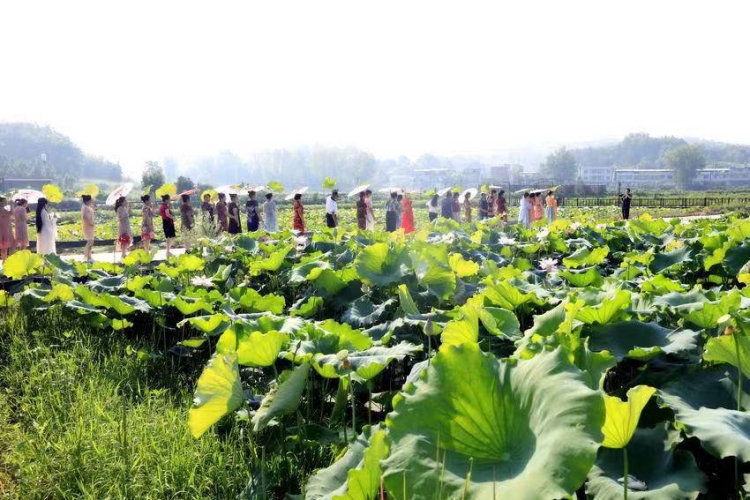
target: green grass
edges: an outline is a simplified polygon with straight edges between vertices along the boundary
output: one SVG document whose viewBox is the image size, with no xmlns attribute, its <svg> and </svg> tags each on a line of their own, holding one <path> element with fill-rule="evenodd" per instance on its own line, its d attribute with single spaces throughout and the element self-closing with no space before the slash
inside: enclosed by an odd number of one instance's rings
<svg viewBox="0 0 750 500">
<path fill-rule="evenodd" d="M 186 414 L 192 399 L 189 379 L 166 358 L 147 358 L 127 353 L 128 340 L 120 335 L 82 328 L 55 312 L 29 319 L 16 312 L 0 311 L 0 498 L 234 498 L 246 487 L 250 479 L 249 453 L 240 426 L 232 422 L 198 440 L 193 439 L 188 432 Z"/>
</svg>

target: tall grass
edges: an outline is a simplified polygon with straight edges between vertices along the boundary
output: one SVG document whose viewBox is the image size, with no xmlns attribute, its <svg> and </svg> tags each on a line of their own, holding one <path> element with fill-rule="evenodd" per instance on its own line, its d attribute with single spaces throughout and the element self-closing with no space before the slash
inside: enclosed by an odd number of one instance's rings
<svg viewBox="0 0 750 500">
<path fill-rule="evenodd" d="M 193 439 L 188 432 L 186 414 L 191 402 L 191 382 L 163 358 L 144 358 L 127 352 L 128 341 L 123 336 L 81 327 L 59 315 L 47 313 L 47 319 L 36 326 L 19 312 L 11 310 L 0 317 L 0 496 L 8 498 L 234 498 L 246 487 L 250 479 L 249 449 L 240 426 L 230 420 L 219 432 L 209 433 L 200 440 Z"/>
</svg>

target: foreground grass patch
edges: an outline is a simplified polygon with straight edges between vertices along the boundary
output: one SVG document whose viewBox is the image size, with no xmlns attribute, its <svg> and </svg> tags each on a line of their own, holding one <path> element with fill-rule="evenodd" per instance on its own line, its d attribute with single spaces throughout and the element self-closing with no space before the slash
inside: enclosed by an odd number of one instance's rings
<svg viewBox="0 0 750 500">
<path fill-rule="evenodd" d="M 170 359 L 143 359 L 127 353 L 127 339 L 62 324 L 48 323 L 47 331 L 35 330 L 26 332 L 18 316 L 8 314 L 0 330 L 0 496 L 27 498 L 219 498 L 236 497 L 250 481 L 250 472 L 239 426 L 229 424 L 222 434 L 208 434 L 201 440 L 192 439 L 186 426 L 186 415 L 192 399 L 191 388 L 170 365 Z"/>
</svg>

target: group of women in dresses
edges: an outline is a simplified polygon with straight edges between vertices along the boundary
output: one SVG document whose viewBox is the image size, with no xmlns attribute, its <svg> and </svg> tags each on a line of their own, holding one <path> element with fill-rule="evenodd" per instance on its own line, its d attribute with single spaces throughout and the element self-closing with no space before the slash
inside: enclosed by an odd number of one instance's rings
<svg viewBox="0 0 750 500">
<path fill-rule="evenodd" d="M 12 205 L 8 205 L 9 201 L 6 197 L 0 196 L 0 261 L 3 261 L 15 251 L 27 249 L 29 245 L 28 226 L 28 215 L 30 211 L 28 202 L 24 199 L 15 200 Z M 36 213 L 34 221 L 37 231 L 37 252 L 41 254 L 56 253 L 56 220 L 49 212 L 47 208 L 48 204 L 46 198 L 40 198 L 37 203 Z"/>
<path fill-rule="evenodd" d="M 518 223 L 529 229 L 533 223 L 541 220 L 546 217 L 549 223 L 554 222 L 557 218 L 558 205 L 553 191 L 549 191 L 545 199 L 544 206 L 542 203 L 542 193 L 524 193 L 519 206 L 519 216 Z"/>
<path fill-rule="evenodd" d="M 215 206 L 211 203 L 209 195 L 205 195 L 202 210 L 204 221 L 212 227 L 214 226 L 214 212 L 216 216 L 216 223 L 215 228 L 216 234 L 227 233 L 233 235 L 242 233 L 242 224 L 238 194 L 230 193 L 228 204 L 225 193 L 219 193 Z M 245 205 L 245 211 L 247 223 L 247 232 L 256 232 L 262 229 L 269 233 L 278 232 L 277 205 L 272 193 L 264 194 L 265 200 L 261 205 L 257 198 L 257 192 L 250 190 Z M 297 193 L 294 199 L 294 206 L 293 225 L 297 231 L 304 231 L 304 211 L 301 200 L 301 194 Z"/>
<path fill-rule="evenodd" d="M 394 232 L 402 228 L 406 235 L 415 231 L 415 222 L 413 208 L 413 202 L 409 193 L 401 194 L 395 192 L 391 192 L 385 207 L 385 229 L 389 232 Z M 375 229 L 375 219 L 372 204 L 372 190 L 367 190 L 359 193 L 359 198 L 356 204 L 358 229 L 363 230 L 371 231 Z"/>
</svg>

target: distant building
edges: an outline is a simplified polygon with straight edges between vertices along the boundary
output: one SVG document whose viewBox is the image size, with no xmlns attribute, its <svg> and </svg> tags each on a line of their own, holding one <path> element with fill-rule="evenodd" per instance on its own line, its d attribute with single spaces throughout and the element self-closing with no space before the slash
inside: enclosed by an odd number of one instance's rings
<svg viewBox="0 0 750 500">
<path fill-rule="evenodd" d="M 7 192 L 12 190 L 25 189 L 33 189 L 40 190 L 44 185 L 53 183 L 53 179 L 31 178 L 4 178 L 0 177 L 0 192 Z"/>
<path fill-rule="evenodd" d="M 613 176 L 613 184 L 621 184 L 623 188 L 628 187 L 651 188 L 674 188 L 676 184 L 674 170 L 670 169 L 615 169 Z M 730 166 L 721 168 L 706 168 L 697 171 L 693 183 L 693 187 L 716 188 L 729 188 L 750 186 L 750 166 Z"/>
<path fill-rule="evenodd" d="M 435 188 L 439 189 L 448 186 L 452 177 L 452 173 L 451 169 L 441 168 L 439 169 L 418 169 L 413 171 L 413 183 L 415 187 L 423 189 L 431 189 Z"/>
<path fill-rule="evenodd" d="M 581 181 L 584 185 L 603 185 L 610 186 L 614 184 L 614 173 L 616 169 L 616 166 L 611 164 L 594 164 L 592 165 L 581 165 L 579 169 L 579 173 Z"/>
</svg>

